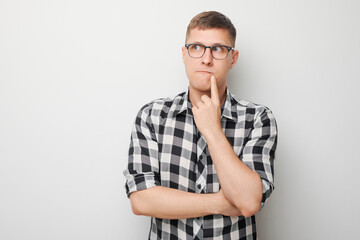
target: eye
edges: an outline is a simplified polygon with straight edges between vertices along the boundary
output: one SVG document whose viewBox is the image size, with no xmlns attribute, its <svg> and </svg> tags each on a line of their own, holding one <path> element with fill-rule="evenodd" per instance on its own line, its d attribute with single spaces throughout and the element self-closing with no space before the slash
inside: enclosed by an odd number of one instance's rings
<svg viewBox="0 0 360 240">
<path fill-rule="evenodd" d="M 221 53 L 219 52 L 225 52 L 225 47 L 221 46 L 213 46 L 213 51 Z"/>
<path fill-rule="evenodd" d="M 200 45 L 195 44 L 189 47 L 191 47 L 191 50 L 198 51 L 202 50 L 204 48 Z"/>
</svg>

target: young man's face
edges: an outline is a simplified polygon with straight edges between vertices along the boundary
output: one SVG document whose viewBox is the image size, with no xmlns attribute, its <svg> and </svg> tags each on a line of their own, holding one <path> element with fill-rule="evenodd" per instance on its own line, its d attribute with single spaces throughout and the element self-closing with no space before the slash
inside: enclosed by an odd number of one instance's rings
<svg viewBox="0 0 360 240">
<path fill-rule="evenodd" d="M 201 93 L 210 91 L 210 77 L 215 75 L 220 93 L 224 92 L 226 87 L 226 79 L 228 72 L 235 64 L 238 58 L 238 51 L 230 51 L 225 59 L 221 60 L 215 59 L 212 56 L 209 48 L 207 48 L 204 55 L 200 58 L 194 58 L 189 56 L 187 48 L 183 46 L 182 49 L 182 55 L 185 68 L 189 81 L 189 87 L 190 91 Z M 231 46 L 230 36 L 227 30 L 221 29 L 208 29 L 204 30 L 194 29 L 190 32 L 186 44 L 198 43 L 206 46 L 221 45 Z"/>
</svg>

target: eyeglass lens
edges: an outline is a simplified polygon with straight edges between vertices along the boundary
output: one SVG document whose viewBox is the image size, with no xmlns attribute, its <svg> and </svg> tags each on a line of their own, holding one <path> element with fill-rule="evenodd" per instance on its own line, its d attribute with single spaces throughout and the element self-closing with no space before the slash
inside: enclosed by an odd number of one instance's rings
<svg viewBox="0 0 360 240">
<path fill-rule="evenodd" d="M 203 56 L 205 52 L 206 48 L 204 46 L 195 44 L 189 46 L 188 51 L 190 56 L 195 58 L 199 58 Z M 227 57 L 228 53 L 228 48 L 227 48 L 223 46 L 213 46 L 211 49 L 211 53 L 214 58 L 217 59 L 223 59 Z"/>
</svg>

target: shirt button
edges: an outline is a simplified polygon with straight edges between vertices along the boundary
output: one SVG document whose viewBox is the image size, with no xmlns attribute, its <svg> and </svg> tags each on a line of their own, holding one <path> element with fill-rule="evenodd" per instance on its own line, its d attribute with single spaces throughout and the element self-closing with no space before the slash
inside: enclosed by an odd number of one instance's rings
<svg viewBox="0 0 360 240">
<path fill-rule="evenodd" d="M 203 156 L 201 154 L 199 158 L 201 161 L 203 158 Z"/>
<path fill-rule="evenodd" d="M 199 184 L 197 185 L 198 189 L 201 189 L 201 184 Z"/>
</svg>

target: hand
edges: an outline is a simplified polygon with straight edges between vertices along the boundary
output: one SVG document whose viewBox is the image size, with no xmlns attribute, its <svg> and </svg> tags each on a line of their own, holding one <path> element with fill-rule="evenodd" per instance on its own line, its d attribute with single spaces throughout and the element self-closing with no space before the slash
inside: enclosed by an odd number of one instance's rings
<svg viewBox="0 0 360 240">
<path fill-rule="evenodd" d="M 219 199 L 220 205 L 220 211 L 219 213 L 226 216 L 238 216 L 242 215 L 240 211 L 233 205 L 227 200 L 221 188 L 220 191 L 217 193 L 216 194 Z"/>
<path fill-rule="evenodd" d="M 213 75 L 211 78 L 211 99 L 206 95 L 202 95 L 200 100 L 197 104 L 197 106 L 193 106 L 193 113 L 195 121 L 197 127 L 201 133 L 205 138 L 210 134 L 220 130 L 222 132 L 221 124 L 220 120 L 221 116 L 220 103 L 218 90 L 215 77 Z"/>
</svg>

